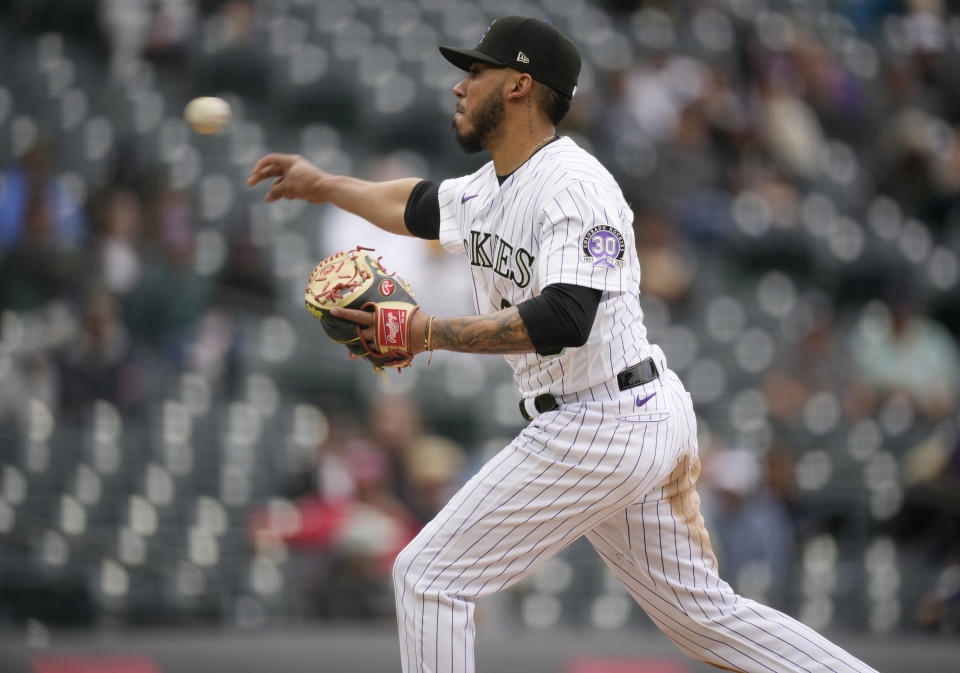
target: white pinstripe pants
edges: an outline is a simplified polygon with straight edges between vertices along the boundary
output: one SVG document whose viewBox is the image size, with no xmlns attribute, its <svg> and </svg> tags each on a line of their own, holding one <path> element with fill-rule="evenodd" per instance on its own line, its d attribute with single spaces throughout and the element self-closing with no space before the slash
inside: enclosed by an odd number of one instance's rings
<svg viewBox="0 0 960 673">
<path fill-rule="evenodd" d="M 474 599 L 497 592 L 534 572 L 542 563 L 584 534 L 650 617 L 687 655 L 733 671 L 865 673 L 874 670 L 785 614 L 739 596 L 719 577 L 694 488 L 699 468 L 692 402 L 674 373 L 667 371 L 658 380 L 624 392 L 618 399 L 562 405 L 558 410 L 538 416 L 515 440 L 482 468 L 400 554 L 393 566 L 403 671 L 407 673 L 474 673 Z M 653 394 L 641 407 L 635 402 Z"/>
</svg>

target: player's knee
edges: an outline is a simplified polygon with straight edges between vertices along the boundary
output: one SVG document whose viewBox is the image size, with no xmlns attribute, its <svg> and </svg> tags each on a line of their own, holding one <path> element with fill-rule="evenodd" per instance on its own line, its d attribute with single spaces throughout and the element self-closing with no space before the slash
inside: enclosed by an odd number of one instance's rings
<svg viewBox="0 0 960 673">
<path fill-rule="evenodd" d="M 409 597 L 420 600 L 436 600 L 441 592 L 435 577 L 430 568 L 430 556 L 423 549 L 410 544 L 402 550 L 394 562 L 392 574 L 395 594 L 399 597 Z"/>
<path fill-rule="evenodd" d="M 408 548 L 404 548 L 397 556 L 394 561 L 392 569 L 392 580 L 395 588 L 400 588 L 403 584 L 406 571 L 410 560 L 406 554 Z"/>
<path fill-rule="evenodd" d="M 414 571 L 418 565 L 417 560 L 420 550 L 414 547 L 412 542 L 406 546 L 397 556 L 393 563 L 392 574 L 393 585 L 397 589 L 403 588 L 407 584 L 410 589 L 419 574 Z"/>
</svg>

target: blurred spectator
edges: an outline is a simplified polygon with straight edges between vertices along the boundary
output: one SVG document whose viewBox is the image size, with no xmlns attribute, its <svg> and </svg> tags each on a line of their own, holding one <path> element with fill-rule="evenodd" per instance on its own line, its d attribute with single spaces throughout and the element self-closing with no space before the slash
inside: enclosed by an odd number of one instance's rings
<svg viewBox="0 0 960 673">
<path fill-rule="evenodd" d="M 48 220 L 42 225 L 50 230 L 46 235 L 59 247 L 75 249 L 82 244 L 86 231 L 86 218 L 76 201 L 54 172 L 51 141 L 45 141 L 34 144 L 21 158 L 10 165 L 2 176 L 3 188 L 0 192 L 0 255 L 12 248 L 22 236 L 31 218 L 30 207 L 44 207 L 43 216 Z"/>
<path fill-rule="evenodd" d="M 809 104 L 826 135 L 849 142 L 872 141 L 870 130 L 874 120 L 864 98 L 864 87 L 855 76 L 836 59 L 827 47 L 805 30 L 800 30 L 797 35 L 796 43 L 791 52 L 792 62 L 796 68 L 803 97 Z M 865 118 L 871 123 L 863 124 Z"/>
<path fill-rule="evenodd" d="M 206 19 L 206 38 L 209 44 L 210 51 L 215 52 L 234 49 L 243 49 L 252 48 L 257 34 L 257 12 L 253 2 L 249 0 L 228 0 L 218 3 L 217 9 Z"/>
<path fill-rule="evenodd" d="M 937 173 L 939 166 L 947 166 L 938 162 L 944 148 L 934 145 L 932 133 L 936 120 L 924 110 L 914 106 L 906 106 L 896 111 L 885 120 L 882 147 L 884 151 L 882 164 L 878 176 L 880 188 L 898 201 L 908 215 L 926 218 L 933 212 L 938 196 L 938 186 Z"/>
<path fill-rule="evenodd" d="M 818 176 L 820 156 L 825 142 L 824 132 L 816 115 L 808 103 L 797 94 L 798 83 L 792 67 L 782 59 L 774 59 L 765 78 L 759 84 L 758 92 L 760 96 L 762 132 L 765 143 L 778 166 L 790 175 L 802 180 L 813 180 Z"/>
<path fill-rule="evenodd" d="M 703 90 L 700 102 L 707 117 L 714 149 L 730 171 L 730 165 L 735 165 L 744 149 L 754 141 L 747 105 L 734 89 L 731 71 L 713 64 L 705 73 Z"/>
<path fill-rule="evenodd" d="M 943 423 L 939 429 L 905 454 L 902 462 L 905 487 L 904 504 L 893 523 L 892 531 L 901 544 L 919 547 L 924 557 L 935 570 L 927 583 L 928 591 L 920 600 L 915 617 L 920 627 L 954 633 L 960 630 L 960 436 L 954 423 Z"/>
<path fill-rule="evenodd" d="M 795 467 L 794 452 L 791 447 L 782 441 L 775 441 L 773 445 L 767 450 L 762 459 L 763 478 L 765 486 L 771 497 L 788 514 L 797 537 L 801 537 L 808 532 L 806 528 L 807 520 L 806 515 L 799 500 L 795 478 Z"/>
<path fill-rule="evenodd" d="M 709 526 L 721 567 L 737 590 L 753 596 L 759 596 L 774 605 L 783 604 L 794 551 L 794 528 L 789 512 L 782 502 L 778 501 L 764 482 L 765 477 L 760 462 L 751 451 L 741 448 L 722 448 L 706 452 L 704 460 L 704 471 L 700 486 L 704 499 L 704 516 Z"/>
<path fill-rule="evenodd" d="M 949 214 L 958 212 L 960 205 L 960 114 L 952 129 L 952 134 L 948 139 L 947 147 L 943 148 L 935 172 L 935 183 L 937 187 L 939 200 L 943 202 L 943 210 Z M 942 219 L 947 221 L 947 215 Z"/>
<path fill-rule="evenodd" d="M 657 176 L 657 196 L 670 206 L 672 211 L 683 216 L 687 210 L 698 207 L 700 195 L 711 195 L 724 184 L 724 168 L 717 153 L 712 151 L 709 124 L 703 105 L 699 102 L 692 102 L 679 109 L 671 130 L 670 142 L 665 144 L 661 150 Z M 691 199 L 696 202 L 690 205 Z"/>
<path fill-rule="evenodd" d="M 465 458 L 459 446 L 446 438 L 412 435 L 418 424 L 416 413 L 409 413 L 412 423 L 404 423 L 399 417 L 410 410 L 409 404 L 376 414 L 377 431 L 373 433 L 381 444 L 359 439 L 352 440 L 322 462 L 321 482 L 327 485 L 322 493 L 301 499 L 298 503 L 300 524 L 298 530 L 283 539 L 293 547 L 322 552 L 326 561 L 311 578 L 312 604 L 319 615 L 329 618 L 384 618 L 393 615 L 392 589 L 390 574 L 393 560 L 400 551 L 448 500 L 458 485 Z M 386 429 L 394 422 L 401 423 L 396 432 Z"/>
<path fill-rule="evenodd" d="M 129 334 L 122 321 L 115 299 L 104 290 L 94 290 L 89 294 L 82 308 L 80 332 L 63 350 L 58 359 L 61 385 L 60 411 L 69 417 L 78 418 L 88 412 L 98 400 L 107 401 L 123 413 L 135 411 L 143 399 L 147 384 L 133 357 L 133 349 Z"/>
<path fill-rule="evenodd" d="M 270 79 L 270 60 L 265 58 L 266 42 L 256 4 L 250 0 L 228 0 L 218 4 L 205 20 L 202 28 L 203 56 L 199 63 L 199 87 L 217 90 L 226 90 L 259 98 L 266 96 L 272 83 Z M 278 51 L 285 47 L 279 46 Z"/>
<path fill-rule="evenodd" d="M 466 456 L 463 450 L 456 442 L 444 437 L 433 435 L 424 435 L 417 439 L 411 446 L 406 456 L 405 467 L 408 482 L 407 495 L 408 505 L 413 513 L 421 523 L 428 522 L 443 508 L 462 484 L 463 473 L 466 463 Z"/>
<path fill-rule="evenodd" d="M 841 3 L 842 11 L 853 20 L 862 31 L 868 33 L 872 32 L 886 14 L 902 9 L 902 0 L 861 0 L 856 2 L 847 2 Z"/>
<path fill-rule="evenodd" d="M 368 403 L 367 428 L 370 441 L 389 458 L 390 488 L 408 508 L 415 512 L 423 526 L 432 516 L 422 512 L 416 511 L 417 499 L 409 470 L 409 455 L 416 441 L 422 437 L 423 429 L 421 412 L 416 401 L 409 396 L 403 395 L 381 394 L 373 397 Z"/>
<path fill-rule="evenodd" d="M 466 453 L 457 443 L 445 437 L 424 433 L 420 409 L 415 400 L 406 395 L 380 393 L 369 400 L 367 408 L 366 431 L 350 430 L 343 418 L 336 422 L 331 436 L 319 455 L 314 488 L 325 498 L 352 497 L 358 488 L 355 484 L 352 450 L 356 442 L 381 455 L 386 463 L 382 476 L 390 492 L 415 519 L 419 527 L 429 522 L 444 505 L 461 483 L 466 463 Z M 350 434 L 363 436 L 361 441 Z"/>
<path fill-rule="evenodd" d="M 143 268 L 139 239 L 142 227 L 143 211 L 138 195 L 130 190 L 121 188 L 110 192 L 105 206 L 101 234 L 96 244 L 102 280 L 106 289 L 115 295 L 121 297 L 128 295 L 139 282 Z"/>
<path fill-rule="evenodd" d="M 716 67 L 704 70 L 701 77 L 702 87 L 698 96 L 682 108 L 676 120 L 669 142 L 662 145 L 655 179 L 657 198 L 662 200 L 695 246 L 709 248 L 719 238 L 728 234 L 732 224 L 729 214 L 732 189 L 754 187 L 756 181 L 751 175 L 752 158 L 756 150 L 756 132 L 749 123 L 748 112 L 740 96 L 733 90 L 728 74 Z"/>
<path fill-rule="evenodd" d="M 915 618 L 918 625 L 926 629 L 955 634 L 960 630 L 960 550 L 955 550 L 952 560 L 940 569 L 935 578 L 933 589 L 923 597 L 917 609 Z"/>
<path fill-rule="evenodd" d="M 196 22 L 196 0 L 99 0 L 100 21 L 110 49 L 110 71 L 113 78 L 119 81 L 124 81 L 136 75 L 139 64 L 146 56 L 163 65 L 181 66 L 187 54 L 188 42 Z M 180 70 L 176 67 L 173 75 Z"/>
<path fill-rule="evenodd" d="M 345 455 L 346 463 L 354 485 L 353 504 L 344 524 L 334 536 L 335 543 L 340 551 L 349 556 L 365 556 L 375 562 L 380 573 L 388 573 L 396 555 L 412 538 L 420 528 L 391 489 L 391 467 L 387 456 L 376 447 L 363 441 L 353 442 Z"/>
<path fill-rule="evenodd" d="M 300 461 L 290 467 L 290 473 L 280 492 L 286 497 L 293 499 L 318 496 L 329 501 L 351 498 L 355 490 L 346 455 L 351 445 L 361 434 L 357 419 L 352 410 L 345 409 L 344 405 L 349 403 L 349 397 L 323 397 L 317 404 L 324 410 L 328 423 L 326 435 L 320 439 L 321 443 L 303 454 Z"/>
<path fill-rule="evenodd" d="M 51 302 L 70 297 L 77 285 L 77 279 L 80 268 L 78 254 L 62 244 L 58 237 L 55 207 L 45 192 L 36 191 L 29 194 L 22 220 L 22 230 L 15 244 L 0 261 L 0 310 L 31 311 L 38 309 Z"/>
<path fill-rule="evenodd" d="M 852 335 L 851 349 L 861 377 L 882 396 L 900 393 L 908 395 L 921 414 L 930 419 L 938 419 L 956 411 L 960 389 L 960 352 L 952 335 L 939 323 L 924 314 L 921 307 L 922 298 L 912 287 L 908 278 L 900 277 L 889 280 L 885 291 L 884 304 L 873 306 L 874 310 L 865 312 Z"/>
<path fill-rule="evenodd" d="M 271 305 L 276 297 L 273 277 L 271 273 L 269 257 L 265 253 L 265 246 L 259 245 L 255 240 L 252 228 L 248 222 L 240 220 L 232 223 L 229 232 L 227 257 L 217 279 L 217 304 L 235 310 L 249 310 L 261 312 Z"/>
<path fill-rule="evenodd" d="M 0 427 L 8 422 L 15 426 L 26 427 L 32 401 L 36 400 L 45 404 L 48 408 L 57 409 L 59 401 L 60 382 L 56 364 L 46 348 L 27 351 L 0 363 Z"/>
<path fill-rule="evenodd" d="M 241 220 L 228 227 L 226 259 L 215 279 L 210 285 L 208 300 L 212 306 L 204 312 L 197 325 L 195 336 L 189 347 L 188 360 L 190 369 L 204 375 L 208 380 L 223 382 L 227 393 L 236 392 L 241 384 L 243 365 L 241 352 L 250 340 L 243 327 L 250 322 L 268 315 L 275 310 L 277 295 L 265 248 L 256 243 L 249 223 Z M 195 282 L 207 291 L 206 279 L 194 278 Z"/>
<path fill-rule="evenodd" d="M 300 494 L 309 493 L 316 493 L 328 500 L 338 500 L 352 497 L 355 491 L 355 487 L 346 455 L 351 445 L 362 434 L 354 414 L 343 409 L 338 405 L 324 404 L 329 421 L 329 433 L 325 442 L 318 449 L 312 472 L 306 480 L 301 479 Z"/>
<path fill-rule="evenodd" d="M 680 112 L 687 103 L 697 97 L 702 91 L 704 72 L 699 62 L 682 54 L 655 53 L 648 60 L 639 62 L 626 77 L 625 88 L 630 110 L 642 133 L 656 142 L 666 140 L 674 129 Z"/>
<path fill-rule="evenodd" d="M 390 573 L 394 558 L 419 530 L 419 524 L 391 490 L 391 468 L 388 456 L 374 445 L 363 440 L 353 440 L 347 446 L 341 457 L 352 487 L 348 493 L 310 495 L 298 500 L 294 525 L 272 526 L 268 510 L 254 510 L 251 516 L 254 543 L 261 548 L 282 542 L 318 561 L 308 572 L 309 608 L 319 616 L 326 618 L 370 619 L 389 617 L 393 612 L 392 589 Z"/>
<path fill-rule="evenodd" d="M 834 309 L 826 297 L 809 297 L 798 313 L 807 312 L 809 316 L 807 323 L 799 327 L 800 331 L 797 341 L 788 343 L 782 355 L 764 379 L 763 386 L 767 407 L 774 418 L 790 427 L 802 425 L 802 417 L 808 401 L 816 393 L 830 391 L 839 395 L 845 411 L 851 418 L 861 418 L 871 410 L 873 400 L 871 390 L 858 379 L 851 350 L 840 329 Z"/>
<path fill-rule="evenodd" d="M 687 297 L 695 275 L 695 267 L 692 253 L 686 246 L 675 225 L 666 213 L 652 209 L 635 214 L 634 228 L 636 232 L 637 250 L 643 272 L 641 279 L 641 292 L 660 298 L 671 306 L 680 303 Z"/>
<path fill-rule="evenodd" d="M 629 89 L 630 70 L 623 69 L 603 73 L 603 79 L 593 98 L 575 97 L 571 106 L 571 114 L 575 113 L 592 123 L 595 128 L 589 129 L 602 151 L 612 155 L 618 146 L 628 140 L 643 136 L 643 132 L 634 114 Z"/>
<path fill-rule="evenodd" d="M 210 279 L 197 273 L 193 265 L 195 241 L 193 208 L 186 196 L 176 192 L 166 192 L 158 196 L 156 207 L 156 249 L 152 257 L 146 259 L 140 282 L 130 295 L 128 314 L 129 325 L 136 336 L 152 344 L 173 363 L 182 368 L 199 321 L 209 306 L 212 293 L 212 283 Z"/>
<path fill-rule="evenodd" d="M 141 59 L 148 37 L 151 23 L 150 0 L 100 0 L 99 7 L 101 23 L 110 49 L 110 74 L 116 80 L 122 80 L 132 77 Z"/>
</svg>

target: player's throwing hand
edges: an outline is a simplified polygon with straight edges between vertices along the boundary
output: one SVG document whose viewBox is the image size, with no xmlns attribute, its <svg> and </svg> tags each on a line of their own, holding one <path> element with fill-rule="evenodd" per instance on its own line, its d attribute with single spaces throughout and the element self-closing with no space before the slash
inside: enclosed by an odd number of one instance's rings
<svg viewBox="0 0 960 673">
<path fill-rule="evenodd" d="M 323 181 L 330 176 L 303 157 L 298 155 L 273 153 L 265 156 L 256 163 L 247 182 L 251 186 L 271 177 L 276 178 L 265 196 L 267 203 L 283 199 L 303 199 L 313 203 L 320 203 L 326 200 L 323 196 Z"/>
</svg>

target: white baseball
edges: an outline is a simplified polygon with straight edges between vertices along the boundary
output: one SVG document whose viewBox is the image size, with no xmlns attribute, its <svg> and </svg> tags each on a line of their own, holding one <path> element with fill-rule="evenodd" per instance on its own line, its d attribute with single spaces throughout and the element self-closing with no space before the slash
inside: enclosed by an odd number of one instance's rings
<svg viewBox="0 0 960 673">
<path fill-rule="evenodd" d="M 193 131 L 200 134 L 210 134 L 218 132 L 230 122 L 231 116 L 231 109 L 228 102 L 218 97 L 199 97 L 189 101 L 184 110 L 184 119 Z"/>
</svg>

